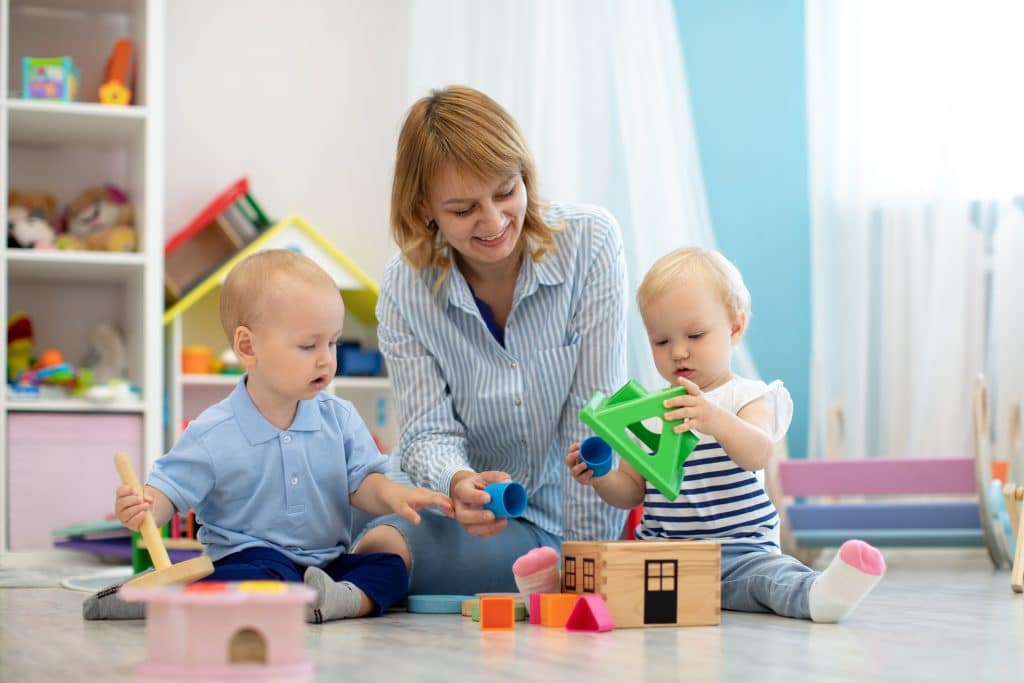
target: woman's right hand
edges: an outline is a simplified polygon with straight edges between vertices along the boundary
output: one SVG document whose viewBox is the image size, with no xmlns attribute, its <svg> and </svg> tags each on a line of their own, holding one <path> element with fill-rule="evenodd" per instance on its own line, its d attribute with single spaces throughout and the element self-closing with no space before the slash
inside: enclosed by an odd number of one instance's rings
<svg viewBox="0 0 1024 683">
<path fill-rule="evenodd" d="M 151 509 L 153 499 L 151 495 L 146 498 L 140 498 L 131 486 L 123 485 L 116 489 L 115 512 L 120 522 L 126 527 L 134 531 L 138 531 L 142 523 L 145 513 Z"/>
<path fill-rule="evenodd" d="M 465 471 L 455 474 L 450 487 L 450 494 L 455 510 L 455 517 L 471 535 L 482 537 L 494 536 L 507 527 L 507 518 L 497 518 L 492 511 L 483 509 L 482 505 L 490 501 L 489 494 L 484 490 L 488 484 L 511 481 L 511 477 L 507 473 L 498 471 L 489 471 L 478 473 Z"/>
</svg>

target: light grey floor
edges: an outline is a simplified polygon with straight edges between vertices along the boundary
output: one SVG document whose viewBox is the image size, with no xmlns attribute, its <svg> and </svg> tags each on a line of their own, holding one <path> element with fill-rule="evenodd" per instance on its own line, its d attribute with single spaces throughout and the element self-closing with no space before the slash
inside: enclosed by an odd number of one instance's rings
<svg viewBox="0 0 1024 683">
<path fill-rule="evenodd" d="M 981 552 L 967 554 L 921 551 L 888 554 L 889 574 L 849 621 L 839 625 L 821 625 L 764 615 L 724 613 L 720 627 L 620 630 L 604 634 L 579 634 L 520 623 L 514 633 L 481 633 L 477 624 L 461 617 L 391 613 L 384 617 L 308 626 L 307 652 L 315 663 L 315 681 L 442 681 L 458 683 L 485 681 L 618 681 L 683 681 L 730 680 L 758 683 L 769 681 L 1019 681 L 1024 674 L 1024 596 L 1011 594 L 1007 572 L 992 572 Z M 79 613 L 84 594 L 59 588 L 1 588 L 0 593 L 0 681 L 137 681 L 133 666 L 146 655 L 143 622 L 83 622 Z"/>
</svg>

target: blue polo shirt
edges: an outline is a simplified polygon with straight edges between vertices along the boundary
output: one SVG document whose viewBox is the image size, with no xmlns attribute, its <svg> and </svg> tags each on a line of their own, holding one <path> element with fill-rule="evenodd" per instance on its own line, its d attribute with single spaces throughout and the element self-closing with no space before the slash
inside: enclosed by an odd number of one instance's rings
<svg viewBox="0 0 1024 683">
<path fill-rule="evenodd" d="M 292 426 L 286 430 L 278 429 L 261 415 L 246 390 L 244 377 L 226 399 L 208 408 L 188 426 L 175 448 L 156 461 L 147 484 L 163 492 L 179 511 L 194 510 L 202 527 L 198 535 L 212 561 L 250 547 L 271 547 L 303 566 L 323 566 L 347 551 L 350 545 L 352 513 L 349 498 L 370 472 L 387 473 L 389 466 L 351 403 L 322 391 L 315 399 L 300 401 Z"/>
</svg>

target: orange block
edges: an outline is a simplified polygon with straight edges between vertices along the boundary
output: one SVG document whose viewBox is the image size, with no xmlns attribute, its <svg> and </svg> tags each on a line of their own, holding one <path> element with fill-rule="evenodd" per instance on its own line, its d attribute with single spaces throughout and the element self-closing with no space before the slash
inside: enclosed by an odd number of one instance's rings
<svg viewBox="0 0 1024 683">
<path fill-rule="evenodd" d="M 558 593 L 556 594 L 541 594 L 540 598 L 541 626 L 561 628 L 565 626 L 579 596 L 574 593 Z"/>
<path fill-rule="evenodd" d="M 506 596 L 497 596 L 491 597 L 485 596 L 480 598 L 480 622 L 481 630 L 493 630 L 510 631 L 515 629 L 515 598 Z"/>
</svg>

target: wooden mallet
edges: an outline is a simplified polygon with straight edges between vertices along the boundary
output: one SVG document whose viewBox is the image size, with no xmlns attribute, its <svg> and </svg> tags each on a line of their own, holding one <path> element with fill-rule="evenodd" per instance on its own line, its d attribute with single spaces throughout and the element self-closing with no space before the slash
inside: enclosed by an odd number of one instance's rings
<svg viewBox="0 0 1024 683">
<path fill-rule="evenodd" d="M 150 511 L 146 511 L 140 528 L 146 547 L 154 566 L 154 571 L 139 576 L 125 583 L 124 586 L 144 588 L 183 583 L 190 583 L 209 575 L 214 571 L 210 557 L 203 555 L 172 565 L 160 534 Z M 130 486 L 141 499 L 143 495 L 143 489 L 128 457 L 123 453 L 117 453 L 114 457 L 117 470 L 123 484 Z"/>
</svg>

